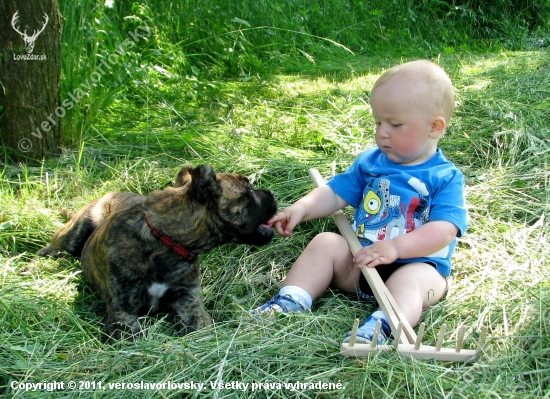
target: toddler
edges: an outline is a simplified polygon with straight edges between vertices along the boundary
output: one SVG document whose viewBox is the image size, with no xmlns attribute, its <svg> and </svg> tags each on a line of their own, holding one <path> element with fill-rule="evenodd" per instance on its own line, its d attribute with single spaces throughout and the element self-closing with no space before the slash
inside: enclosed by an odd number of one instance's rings
<svg viewBox="0 0 550 399">
<path fill-rule="evenodd" d="M 427 60 L 420 60 L 399 65 L 388 70 L 376 81 L 371 92 L 371 105 L 376 127 L 375 139 L 377 146 L 366 150 L 358 157 L 347 171 L 334 177 L 324 186 L 319 187 L 276 215 L 269 221 L 282 236 L 291 236 L 294 228 L 300 222 L 327 216 L 349 204 L 355 208 L 353 227 L 364 248 L 353 257 L 345 239 L 338 234 L 327 232 L 317 235 L 308 245 L 291 268 L 278 295 L 251 313 L 258 315 L 275 312 L 305 312 L 310 310 L 314 299 L 319 297 L 330 285 L 346 293 L 357 293 L 361 299 L 372 299 L 372 292 L 361 272 L 361 267 L 375 267 L 409 323 L 414 327 L 425 308 L 438 302 L 447 291 L 447 278 L 451 272 L 450 258 L 456 245 L 456 239 L 464 233 L 468 225 L 464 194 L 464 178 L 461 172 L 445 158 L 438 146 L 438 141 L 444 132 L 453 110 L 454 94 L 450 79 L 441 67 Z M 383 325 L 378 341 L 381 345 L 390 337 L 391 331 L 382 311 L 378 310 L 361 323 L 356 342 L 367 343 L 371 341 L 376 323 L 380 319 Z M 343 342 L 349 340 L 349 332 Z"/>
</svg>

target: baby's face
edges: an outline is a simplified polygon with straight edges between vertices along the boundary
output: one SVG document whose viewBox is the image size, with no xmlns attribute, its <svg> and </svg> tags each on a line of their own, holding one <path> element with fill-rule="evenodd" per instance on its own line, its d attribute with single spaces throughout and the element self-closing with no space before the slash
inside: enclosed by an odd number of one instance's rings
<svg viewBox="0 0 550 399">
<path fill-rule="evenodd" d="M 381 151 L 385 153 L 391 161 L 404 165 L 413 165 L 423 163 L 432 157 L 437 149 L 437 139 L 431 138 L 432 126 L 434 118 L 425 102 L 430 100 L 420 93 L 426 91 L 418 90 L 413 81 L 396 77 L 376 88 L 371 94 L 371 106 L 376 125 L 376 142 Z"/>
</svg>

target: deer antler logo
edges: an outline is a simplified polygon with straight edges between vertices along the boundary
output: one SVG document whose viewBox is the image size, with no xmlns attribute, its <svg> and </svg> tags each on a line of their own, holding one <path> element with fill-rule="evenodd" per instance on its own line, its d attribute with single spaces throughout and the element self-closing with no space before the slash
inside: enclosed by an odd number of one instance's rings
<svg viewBox="0 0 550 399">
<path fill-rule="evenodd" d="M 27 30 L 22 33 L 16 25 L 18 17 L 18 12 L 17 10 L 13 17 L 11 22 L 14 30 L 21 35 L 25 43 L 25 47 L 28 54 L 32 54 L 34 47 L 35 42 L 40 33 L 44 30 L 49 20 L 48 16 L 44 13 L 45 22 L 41 29 L 37 31 L 35 30 L 32 36 L 29 36 L 26 34 Z"/>
</svg>

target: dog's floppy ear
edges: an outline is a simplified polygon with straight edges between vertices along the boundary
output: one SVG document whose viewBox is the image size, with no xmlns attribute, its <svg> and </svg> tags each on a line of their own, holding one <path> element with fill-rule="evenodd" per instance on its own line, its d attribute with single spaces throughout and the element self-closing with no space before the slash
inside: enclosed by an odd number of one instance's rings
<svg viewBox="0 0 550 399">
<path fill-rule="evenodd" d="M 203 201 L 208 200 L 214 200 L 219 198 L 222 194 L 222 189 L 216 179 L 216 175 L 211 165 L 205 164 L 207 165 L 200 165 L 191 172 L 192 178 L 191 184 L 192 184 L 194 194 Z"/>
<path fill-rule="evenodd" d="M 191 166 L 183 166 L 178 172 L 176 176 L 175 181 L 174 187 L 181 187 L 187 184 L 191 179 L 191 173 L 193 172 L 194 168 Z"/>
</svg>

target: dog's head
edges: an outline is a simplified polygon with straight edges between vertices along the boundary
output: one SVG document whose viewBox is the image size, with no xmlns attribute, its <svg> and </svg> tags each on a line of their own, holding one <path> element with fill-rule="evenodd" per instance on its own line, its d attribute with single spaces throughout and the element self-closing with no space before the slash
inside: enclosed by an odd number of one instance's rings
<svg viewBox="0 0 550 399">
<path fill-rule="evenodd" d="M 274 234 L 273 229 L 265 223 L 277 212 L 277 202 L 274 192 L 267 190 L 261 190 L 255 189 L 246 177 L 239 174 L 215 173 L 211 165 L 202 165 L 195 168 L 188 166 L 182 168 L 177 174 L 175 186 L 180 187 L 189 185 L 187 193 L 197 201 L 208 206 L 215 213 L 209 217 L 218 217 L 223 234 L 227 235 L 227 241 L 253 245 L 264 245 L 270 242 Z"/>
</svg>

